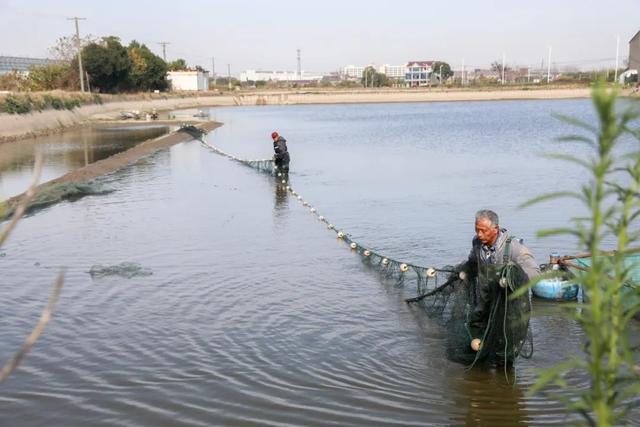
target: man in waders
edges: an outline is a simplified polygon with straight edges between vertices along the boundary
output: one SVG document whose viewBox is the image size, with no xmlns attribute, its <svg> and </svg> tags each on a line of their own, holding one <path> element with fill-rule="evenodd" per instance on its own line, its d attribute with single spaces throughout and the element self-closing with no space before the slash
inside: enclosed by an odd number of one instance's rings
<svg viewBox="0 0 640 427">
<path fill-rule="evenodd" d="M 276 132 L 274 131 L 271 135 L 273 142 L 274 151 L 275 153 L 273 157 L 276 173 L 280 173 L 288 177 L 290 158 L 285 139 Z"/>
<path fill-rule="evenodd" d="M 475 220 L 475 235 L 472 241 L 472 248 L 464 268 L 467 280 L 476 284 L 475 293 L 476 304 L 469 315 L 468 322 L 469 331 L 473 338 L 481 340 L 477 345 L 481 345 L 483 337 L 490 321 L 503 323 L 503 319 L 492 319 L 492 308 L 498 303 L 497 298 L 504 299 L 505 289 L 501 293 L 500 288 L 506 288 L 506 280 L 501 281 L 500 271 L 508 263 L 517 264 L 527 278 L 523 278 L 521 285 L 540 275 L 540 269 L 538 264 L 528 248 L 523 244 L 522 240 L 509 235 L 508 231 L 504 228 L 500 228 L 498 215 L 490 210 L 481 210 L 476 213 Z M 504 341 L 497 343 L 496 359 L 498 363 L 505 360 L 509 363 L 513 362 L 513 354 L 506 355 L 500 347 L 504 348 Z M 529 304 L 527 295 L 525 303 Z M 472 342 L 472 348 L 477 351 L 475 347 Z M 489 325 L 495 328 L 499 325 Z"/>
</svg>

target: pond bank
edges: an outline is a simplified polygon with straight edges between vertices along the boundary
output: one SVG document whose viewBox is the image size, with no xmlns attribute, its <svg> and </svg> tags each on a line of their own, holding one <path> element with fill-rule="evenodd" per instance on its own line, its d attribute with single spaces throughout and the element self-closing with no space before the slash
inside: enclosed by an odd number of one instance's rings
<svg viewBox="0 0 640 427">
<path fill-rule="evenodd" d="M 181 142 L 189 141 L 194 138 L 186 132 L 176 131 L 163 136 L 145 141 L 129 149 L 67 173 L 59 177 L 38 185 L 36 189 L 36 198 L 40 197 L 45 198 L 48 192 L 54 191 L 64 184 L 81 184 L 86 183 L 97 177 L 113 172 L 133 163 L 142 158 Z M 3 209 L 0 213 L 0 220 L 4 219 L 11 214 L 25 196 L 25 192 L 21 194 L 7 199 L 4 203 Z M 223 124 L 216 122 L 194 122 L 193 125 L 207 133 Z M 74 193 L 69 195 L 62 191 L 63 197 L 82 197 Z"/>
<path fill-rule="evenodd" d="M 534 88 L 525 87 L 506 89 L 495 88 L 483 89 L 442 89 L 436 88 L 396 89 L 388 88 L 336 90 L 311 89 L 264 91 L 244 91 L 219 95 L 208 93 L 191 97 L 159 99 L 129 99 L 82 106 L 71 110 L 49 110 L 21 115 L 0 114 L 0 143 L 60 132 L 66 129 L 86 125 L 96 121 L 113 120 L 119 117 L 120 112 L 133 110 L 148 111 L 155 109 L 159 111 L 216 106 L 324 104 L 379 103 L 428 102 L 507 100 L 540 99 L 565 99 L 586 98 L 590 97 L 590 88 L 585 87 L 555 88 Z"/>
</svg>

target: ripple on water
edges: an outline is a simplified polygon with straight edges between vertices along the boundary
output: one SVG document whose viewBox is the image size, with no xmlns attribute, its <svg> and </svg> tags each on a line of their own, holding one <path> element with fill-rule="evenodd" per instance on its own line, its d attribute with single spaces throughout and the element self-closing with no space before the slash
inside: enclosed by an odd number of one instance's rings
<svg viewBox="0 0 640 427">
<path fill-rule="evenodd" d="M 0 410 L 9 425 L 161 425 L 171 421 L 192 425 L 515 425 L 566 425 L 568 419 L 561 406 L 545 398 L 525 394 L 535 378 L 532 369 L 549 367 L 582 347 L 584 335 L 557 305 L 534 302 L 534 357 L 517 363 L 515 385 L 509 383 L 501 370 L 482 368 L 467 370 L 445 358 L 446 330 L 403 301 L 416 290 L 396 287 L 368 268 L 305 209 L 277 192 L 272 179 L 213 154 L 196 143 L 180 144 L 101 180 L 117 192 L 56 205 L 25 220 L 3 250 L 0 310 L 6 345 L 0 351 L 5 360 L 17 348 L 38 316 L 58 266 L 67 266 L 67 280 L 52 323 L 18 372 L 3 385 Z M 502 188 L 494 201 L 504 219 L 522 236 L 532 240 L 541 218 L 551 223 L 561 218 L 558 211 L 515 212 L 515 201 L 524 190 L 503 185 L 516 172 L 520 178 L 535 169 L 536 182 L 524 182 L 529 188 L 550 186 L 564 178 L 564 171 L 532 158 L 518 144 L 542 148 L 539 138 L 551 138 L 557 128 L 550 124 L 537 133 L 520 117 L 544 118 L 551 107 L 583 113 L 588 104 L 575 101 L 554 104 L 508 103 L 429 105 L 300 107 L 223 110 L 236 121 L 207 136 L 230 152 L 267 156 L 271 148 L 263 133 L 276 120 L 288 126 L 295 166 L 291 184 L 323 214 L 362 243 L 400 258 L 438 265 L 457 262 L 468 254 L 473 212 L 483 204 L 480 188 Z M 95 264 L 116 265 L 125 259 L 154 274 L 92 278 L 87 273 Z M 503 137 L 484 130 L 478 113 L 491 122 L 507 123 Z M 382 116 L 392 113 L 404 138 L 390 136 Z M 576 388 L 589 387 L 586 377 L 569 378 Z M 478 184 L 476 171 L 497 168 Z M 462 126 L 469 141 L 452 131 Z M 498 159 L 485 153 L 501 153 Z"/>
</svg>

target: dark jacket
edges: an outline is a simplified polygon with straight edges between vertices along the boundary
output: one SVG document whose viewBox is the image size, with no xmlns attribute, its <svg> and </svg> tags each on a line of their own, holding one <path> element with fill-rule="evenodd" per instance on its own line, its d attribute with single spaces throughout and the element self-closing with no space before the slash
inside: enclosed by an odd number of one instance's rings
<svg viewBox="0 0 640 427">
<path fill-rule="evenodd" d="M 510 236 L 506 229 L 501 229 L 492 248 L 485 248 L 482 243 L 477 237 L 473 238 L 471 252 L 464 268 L 470 281 L 476 284 L 476 303 L 471 314 L 469 323 L 474 337 L 481 337 L 481 331 L 485 328 L 492 300 L 490 282 L 495 280 L 496 268 L 505 264 L 504 255 L 506 243 Z M 510 243 L 509 256 L 508 260 L 520 266 L 530 281 L 540 274 L 540 268 L 532 254 L 524 244 L 517 238 L 512 238 Z"/>
<path fill-rule="evenodd" d="M 472 248 L 469 255 L 466 270 L 471 277 L 481 275 L 488 264 L 500 265 L 504 265 L 504 253 L 506 241 L 509 237 L 508 231 L 504 228 L 500 230 L 494 245 L 489 252 L 491 259 L 486 259 L 485 253 L 482 242 L 475 236 L 472 241 Z M 534 278 L 540 274 L 540 268 L 532 254 L 519 238 L 512 238 L 510 245 L 510 252 L 509 260 L 519 265 L 524 271 L 530 280 Z"/>
<path fill-rule="evenodd" d="M 273 142 L 274 150 L 275 154 L 274 159 L 277 163 L 289 163 L 290 159 L 286 143 L 286 139 L 280 136 Z"/>
</svg>

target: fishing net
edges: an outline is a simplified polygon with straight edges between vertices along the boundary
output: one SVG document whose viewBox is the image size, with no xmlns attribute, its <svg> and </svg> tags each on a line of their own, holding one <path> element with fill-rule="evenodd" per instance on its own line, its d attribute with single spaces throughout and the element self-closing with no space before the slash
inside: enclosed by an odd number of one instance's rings
<svg viewBox="0 0 640 427">
<path fill-rule="evenodd" d="M 46 186 L 38 190 L 35 196 L 28 205 L 26 210 L 26 214 L 31 214 L 63 201 L 76 201 L 87 196 L 109 194 L 115 190 L 106 188 L 94 183 L 67 182 L 54 185 Z M 18 203 L 7 207 L 0 214 L 0 220 L 3 220 L 13 215 Z"/>
<path fill-rule="evenodd" d="M 224 151 L 219 148 L 212 145 L 205 141 L 203 137 L 206 133 L 205 131 L 192 125 L 182 125 L 179 129 L 179 131 L 189 134 L 209 149 L 219 154 L 239 163 L 261 172 L 273 175 L 278 172 L 273 160 L 271 159 L 242 159 L 235 156 Z"/>
<path fill-rule="evenodd" d="M 482 274 L 477 277 L 467 277 L 466 263 L 438 269 L 432 285 L 428 280 L 418 286 L 418 296 L 406 302 L 418 304 L 431 317 L 440 322 L 447 331 L 447 355 L 452 360 L 472 366 L 480 361 L 510 366 L 519 355 L 526 358 L 532 356 L 533 348 L 529 325 L 531 304 L 528 292 L 516 297 L 514 292 L 527 284 L 528 279 L 521 267 L 513 263 L 509 263 L 503 266 L 487 265 Z M 483 304 L 481 294 L 486 295 Z M 477 351 L 473 348 L 474 344 L 478 347 Z"/>
<path fill-rule="evenodd" d="M 518 356 L 531 357 L 533 348 L 529 325 L 531 307 L 528 291 L 515 298 L 514 291 L 526 285 L 528 279 L 523 270 L 515 264 L 509 263 L 503 266 L 487 266 L 481 269 L 482 273 L 480 277 L 467 278 L 465 273 L 466 263 L 440 268 L 424 267 L 393 259 L 361 244 L 328 220 L 288 184 L 287 175 L 278 171 L 272 160 L 247 160 L 239 159 L 204 141 L 202 130 L 184 128 L 180 129 L 190 133 L 208 148 L 218 153 L 255 169 L 268 172 L 278 177 L 282 176 L 282 187 L 340 239 L 344 241 L 352 251 L 360 255 L 363 263 L 376 270 L 383 278 L 403 287 L 415 286 L 418 296 L 406 301 L 421 308 L 426 314 L 435 319 L 447 330 L 447 353 L 450 359 L 471 366 L 481 361 L 507 366 L 512 364 Z M 481 342 L 477 350 L 471 349 L 474 338 Z M 481 305 L 481 300 L 489 302 Z"/>
</svg>

